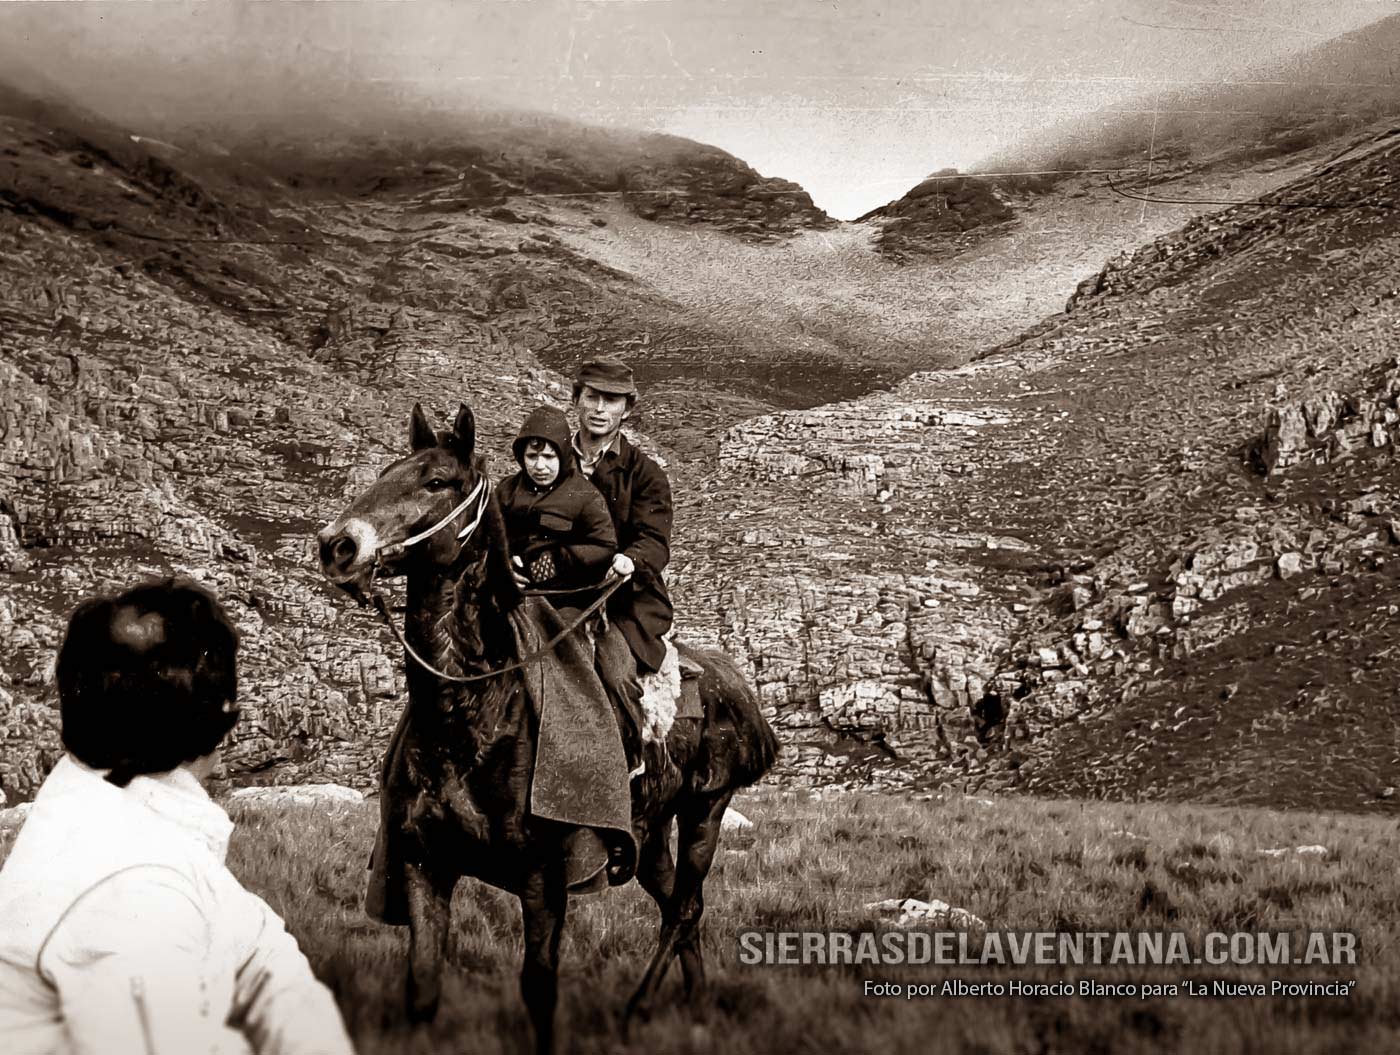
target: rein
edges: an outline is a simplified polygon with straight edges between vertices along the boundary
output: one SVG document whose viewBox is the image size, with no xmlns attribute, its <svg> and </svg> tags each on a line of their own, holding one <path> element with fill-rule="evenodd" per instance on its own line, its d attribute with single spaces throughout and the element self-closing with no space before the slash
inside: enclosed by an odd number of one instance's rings
<svg viewBox="0 0 1400 1055">
<path fill-rule="evenodd" d="M 626 581 L 626 577 L 619 577 L 606 586 L 600 596 L 573 621 L 543 645 L 525 657 L 508 665 L 476 675 L 459 676 L 440 671 L 425 660 L 409 645 L 390 615 L 382 595 L 370 590 L 371 601 L 407 654 L 426 670 L 443 680 L 458 683 L 469 683 L 484 680 L 522 668 L 550 652 L 557 644 L 574 631 L 605 604 L 609 597 Z M 572 594 L 579 590 L 553 591 Z"/>
<path fill-rule="evenodd" d="M 607 576 L 597 584 L 569 589 L 538 589 L 523 591 L 530 595 L 560 595 L 581 593 L 603 586 L 603 592 L 567 626 L 538 649 L 512 664 L 476 675 L 460 676 L 440 671 L 421 657 L 408 643 L 391 616 L 383 596 L 374 590 L 374 581 L 384 560 L 401 555 L 407 548 L 431 537 L 450 524 L 475 501 L 479 504 L 474 519 L 456 535 L 460 544 L 464 545 L 480 524 L 490 495 L 484 489 L 487 481 L 484 476 L 470 495 L 433 526 L 398 543 L 379 547 L 376 551 L 366 592 L 371 602 L 407 654 L 426 670 L 442 680 L 458 683 L 469 683 L 484 680 L 522 668 L 551 651 L 559 642 L 572 633 L 605 604 L 608 599 L 630 576 L 615 577 L 610 584 Z"/>
</svg>

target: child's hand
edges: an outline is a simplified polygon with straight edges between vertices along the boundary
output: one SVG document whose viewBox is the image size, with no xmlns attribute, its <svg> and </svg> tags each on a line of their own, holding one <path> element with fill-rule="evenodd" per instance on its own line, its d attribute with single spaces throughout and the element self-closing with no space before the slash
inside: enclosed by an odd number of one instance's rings
<svg viewBox="0 0 1400 1055">
<path fill-rule="evenodd" d="M 633 574 L 635 567 L 634 562 L 624 554 L 619 553 L 614 556 L 610 570 L 614 575 L 624 578 Z"/>
<path fill-rule="evenodd" d="M 552 555 L 548 550 L 537 556 L 530 566 L 529 573 L 531 578 L 534 582 L 541 583 L 546 582 L 554 577 L 556 570 L 555 562 Z"/>
<path fill-rule="evenodd" d="M 514 556 L 511 560 L 511 571 L 517 586 L 524 588 L 531 585 L 529 578 L 524 575 L 522 570 L 516 569 L 523 569 L 523 562 L 519 556 Z"/>
</svg>

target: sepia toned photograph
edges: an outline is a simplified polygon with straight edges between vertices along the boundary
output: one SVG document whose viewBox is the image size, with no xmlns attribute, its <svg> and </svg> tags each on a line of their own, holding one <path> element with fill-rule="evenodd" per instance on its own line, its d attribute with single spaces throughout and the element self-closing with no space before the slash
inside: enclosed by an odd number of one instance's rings
<svg viewBox="0 0 1400 1055">
<path fill-rule="evenodd" d="M 330 0 L 323 2 L 0 2 L 0 1050 L 10 1055 L 1316 1055 L 1400 1050 L 1400 5 L 1396 0 Z"/>
</svg>

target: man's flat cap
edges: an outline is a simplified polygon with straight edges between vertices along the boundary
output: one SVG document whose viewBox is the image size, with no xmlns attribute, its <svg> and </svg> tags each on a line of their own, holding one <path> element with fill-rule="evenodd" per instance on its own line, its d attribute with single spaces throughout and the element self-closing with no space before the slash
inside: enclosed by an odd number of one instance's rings
<svg viewBox="0 0 1400 1055">
<path fill-rule="evenodd" d="M 628 365 L 618 360 L 609 358 L 601 358 L 585 362 L 581 365 L 575 378 L 575 384 L 588 386 L 600 392 L 616 395 L 636 395 L 638 391 L 634 382 L 633 373 Z"/>
</svg>

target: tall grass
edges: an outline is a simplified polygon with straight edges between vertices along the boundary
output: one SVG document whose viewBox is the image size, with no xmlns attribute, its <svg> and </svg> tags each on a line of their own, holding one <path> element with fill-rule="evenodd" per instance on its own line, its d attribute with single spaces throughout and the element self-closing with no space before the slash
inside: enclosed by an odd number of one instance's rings
<svg viewBox="0 0 1400 1055">
<path fill-rule="evenodd" d="M 1010 799 L 919 801 L 855 793 L 822 800 L 764 790 L 739 803 L 756 827 L 725 834 L 709 881 L 704 946 L 710 981 L 709 994 L 694 1007 L 679 1006 L 678 971 L 667 981 L 656 1015 L 623 1038 L 621 1011 L 653 948 L 658 921 L 653 904 L 636 886 L 573 901 L 563 951 L 561 1014 L 566 1051 L 583 1053 L 722 1053 L 729 1055 L 824 1053 L 1339 1052 L 1400 1050 L 1400 881 L 1394 875 L 1400 836 L 1393 822 L 1363 817 L 1179 806 L 1085 804 Z M 321 977 L 333 988 L 361 1053 L 512 1053 L 527 1050 L 516 976 L 522 948 L 515 899 L 468 880 L 457 891 L 442 1011 L 429 1027 L 409 1027 L 401 1005 L 406 930 L 375 925 L 360 910 L 365 863 L 377 818 L 372 804 L 351 808 L 239 808 L 229 864 L 283 915 Z M 848 967 L 742 966 L 736 935 L 743 930 L 867 929 L 884 925 L 864 904 L 889 897 L 937 898 L 971 911 L 997 929 L 1180 929 L 1197 939 L 1205 931 L 1349 930 L 1360 936 L 1357 967 Z M 1093 978 L 1109 982 L 1178 983 L 1182 980 L 1358 980 L 1347 997 L 965 998 L 877 998 L 863 995 L 866 979 L 925 984 L 952 978 L 970 982 Z M 1326 855 L 1262 855 L 1260 849 L 1326 845 Z"/>
</svg>

